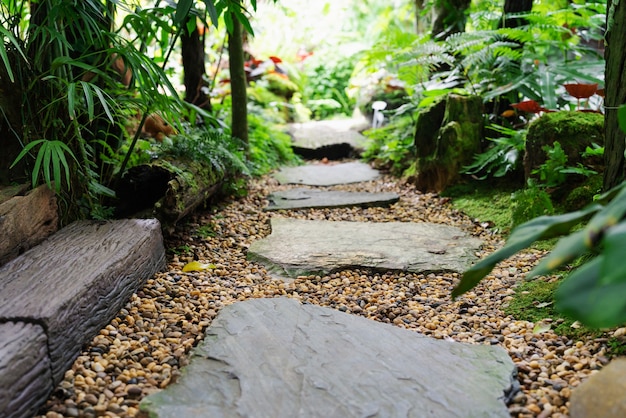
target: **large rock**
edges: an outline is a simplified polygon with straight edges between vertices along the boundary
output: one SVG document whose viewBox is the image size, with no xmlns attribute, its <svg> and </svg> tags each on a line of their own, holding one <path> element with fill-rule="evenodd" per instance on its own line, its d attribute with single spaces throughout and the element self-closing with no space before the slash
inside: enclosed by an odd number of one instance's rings
<svg viewBox="0 0 626 418">
<path fill-rule="evenodd" d="M 271 220 L 272 233 L 264 239 L 253 242 L 248 253 L 248 258 L 266 265 L 269 270 L 280 275 L 285 274 L 291 277 L 314 274 L 326 274 L 330 272 L 348 268 L 364 268 L 382 270 L 400 270 L 412 272 L 463 272 L 476 260 L 475 253 L 482 243 L 479 239 L 471 237 L 458 228 L 441 224 L 392 222 L 383 223 L 305 220 L 276 218 Z"/>
<path fill-rule="evenodd" d="M 20 186 L 0 190 L 0 238 L 0 266 L 41 242 L 58 229 L 58 215 L 56 197 L 55 193 L 44 184 L 36 189 L 26 192 L 26 187 Z"/>
<path fill-rule="evenodd" d="M 47 347 L 47 338 L 44 330 L 40 325 L 21 322 L 0 323 L 0 409 L 2 417 L 31 417 L 35 415 L 39 406 L 43 403 L 54 387 L 52 379 Z"/>
<path fill-rule="evenodd" d="M 301 304 L 295 300 L 279 298 L 251 300 L 234 304 L 223 309 L 206 333 L 206 339 L 192 352 L 191 361 L 179 381 L 161 392 L 147 397 L 141 404 L 141 409 L 152 417 L 166 418 L 231 417 L 448 417 L 509 417 L 504 400 L 515 388 L 515 366 L 502 348 L 483 345 L 471 345 L 427 338 L 415 332 L 322 307 Z"/>
<path fill-rule="evenodd" d="M 314 186 L 328 186 L 376 180 L 379 176 L 379 172 L 366 164 L 357 162 L 349 162 L 351 163 L 333 164 L 315 164 L 293 167 L 283 167 L 272 176 L 282 184 L 298 184 Z"/>
<path fill-rule="evenodd" d="M 524 155 L 524 173 L 526 179 L 534 177 L 533 172 L 547 161 L 548 155 L 544 147 L 553 147 L 554 143 L 558 141 L 567 157 L 567 166 L 576 167 L 578 163 L 594 168 L 598 171 L 602 172 L 603 157 L 601 156 L 583 158 L 581 154 L 594 143 L 600 146 L 604 146 L 604 115 L 595 113 L 568 111 L 546 113 L 529 125 L 526 137 L 526 147 Z"/>
<path fill-rule="evenodd" d="M 626 358 L 618 358 L 612 361 L 599 372 L 591 376 L 572 392 L 570 410 L 571 418 L 610 417 L 626 417 Z"/>
<path fill-rule="evenodd" d="M 299 188 L 287 190 L 273 193 L 268 196 L 269 204 L 264 210 L 269 211 L 287 209 L 326 208 L 332 208 L 358 206 L 388 206 L 398 201 L 400 197 L 395 193 L 344 192 L 342 191 L 325 191 Z"/>
<path fill-rule="evenodd" d="M 40 324 L 47 334 L 47 345 L 52 381 L 59 382 L 84 345 L 108 323 L 136 290 L 150 277 L 165 266 L 165 254 L 159 221 L 138 219 L 106 222 L 76 222 L 64 228 L 42 243 L 0 268 L 0 323 L 10 321 L 35 323 Z"/>
</svg>

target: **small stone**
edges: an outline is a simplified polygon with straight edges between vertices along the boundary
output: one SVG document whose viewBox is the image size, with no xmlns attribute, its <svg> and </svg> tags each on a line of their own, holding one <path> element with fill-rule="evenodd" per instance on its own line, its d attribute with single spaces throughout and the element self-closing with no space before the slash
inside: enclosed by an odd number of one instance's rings
<svg viewBox="0 0 626 418">
<path fill-rule="evenodd" d="M 98 397 L 97 397 L 93 394 L 89 393 L 85 395 L 84 401 L 92 405 L 96 405 L 98 402 Z"/>
<path fill-rule="evenodd" d="M 132 384 L 126 386 L 126 391 L 130 397 L 140 397 L 143 391 L 142 388 L 136 385 Z"/>
</svg>

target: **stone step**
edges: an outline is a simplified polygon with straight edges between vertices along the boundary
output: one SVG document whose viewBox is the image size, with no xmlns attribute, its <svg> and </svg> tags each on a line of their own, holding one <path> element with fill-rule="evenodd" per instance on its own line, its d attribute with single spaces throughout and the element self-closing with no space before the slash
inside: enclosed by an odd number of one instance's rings
<svg viewBox="0 0 626 418">
<path fill-rule="evenodd" d="M 398 201 L 400 197 L 395 193 L 379 193 L 357 192 L 330 191 L 316 190 L 301 188 L 286 190 L 273 193 L 268 196 L 269 204 L 263 209 L 266 211 L 272 211 L 288 209 L 329 208 L 334 208 L 358 206 L 368 207 L 373 206 L 388 206 Z"/>
<path fill-rule="evenodd" d="M 206 339 L 192 352 L 190 364 L 183 370 L 181 378 L 163 391 L 149 396 L 142 401 L 140 409 L 151 417 L 168 418 L 236 417 L 308 418 L 314 417 L 509 417 L 505 401 L 516 392 L 515 366 L 504 349 L 494 346 L 465 344 L 428 338 L 415 332 L 314 305 L 303 305 L 291 298 L 255 299 L 233 304 L 223 309 L 206 332 Z"/>
<path fill-rule="evenodd" d="M 284 167 L 272 175 L 281 184 L 295 184 L 315 186 L 329 186 L 369 181 L 376 180 L 379 176 L 379 172 L 366 164 L 358 162 L 348 162 L 350 163 L 330 164 L 311 164 L 302 166 L 290 167 Z"/>
<path fill-rule="evenodd" d="M 346 144 L 355 149 L 360 149 L 364 148 L 366 142 L 366 138 L 358 132 L 371 127 L 365 118 L 355 118 L 353 119 L 342 119 L 318 121 L 313 121 L 302 123 L 294 123 L 289 125 L 288 130 L 292 137 L 293 143 L 296 147 L 312 150 L 331 145 Z"/>
<path fill-rule="evenodd" d="M 0 408 L 6 416 L 15 417 L 32 416 L 31 412 L 44 402 L 47 396 L 62 378 L 80 352 L 81 348 L 112 319 L 135 291 L 150 277 L 165 267 L 165 254 L 159 221 L 134 219 L 104 222 L 76 222 L 62 229 L 40 244 L 0 268 L 0 394 Z M 22 398 L 29 401 L 22 404 Z"/>
<path fill-rule="evenodd" d="M 266 238 L 253 242 L 248 251 L 248 259 L 265 265 L 269 271 L 279 276 L 295 277 L 303 275 L 327 274 L 334 271 L 350 268 L 359 268 L 383 270 L 399 270 L 418 273 L 445 272 L 464 272 L 476 259 L 475 254 L 482 244 L 481 240 L 470 236 L 459 228 L 440 224 L 396 222 L 383 223 L 307 220 L 275 218 L 271 221 L 271 234 Z"/>
</svg>

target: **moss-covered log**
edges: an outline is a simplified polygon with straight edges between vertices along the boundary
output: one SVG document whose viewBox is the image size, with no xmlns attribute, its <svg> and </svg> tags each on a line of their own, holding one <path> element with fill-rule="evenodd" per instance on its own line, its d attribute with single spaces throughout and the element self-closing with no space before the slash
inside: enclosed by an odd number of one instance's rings
<svg viewBox="0 0 626 418">
<path fill-rule="evenodd" d="M 116 189 L 118 200 L 117 215 L 121 217 L 130 216 L 148 216 L 157 218 L 166 230 L 195 209 L 202 205 L 219 190 L 225 179 L 224 174 L 219 172 L 212 167 L 195 161 L 181 160 L 165 160 L 161 159 L 151 163 L 132 167 L 123 177 Z"/>
</svg>

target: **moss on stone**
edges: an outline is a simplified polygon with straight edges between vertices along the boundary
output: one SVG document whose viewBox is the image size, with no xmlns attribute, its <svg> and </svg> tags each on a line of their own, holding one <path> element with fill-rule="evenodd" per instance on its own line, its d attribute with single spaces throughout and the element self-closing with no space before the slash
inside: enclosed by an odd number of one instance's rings
<svg viewBox="0 0 626 418">
<path fill-rule="evenodd" d="M 602 161 L 584 161 L 580 154 L 588 147 L 595 143 L 601 146 L 604 144 L 604 118 L 603 114 L 585 112 L 569 111 L 547 113 L 536 120 L 529 126 L 526 138 L 526 152 L 524 158 L 524 169 L 526 179 L 530 178 L 533 171 L 546 161 L 546 154 L 542 147 L 547 145 L 552 146 L 557 140 L 562 147 L 568 159 L 568 165 L 575 166 L 578 162 L 596 165 Z"/>
</svg>

